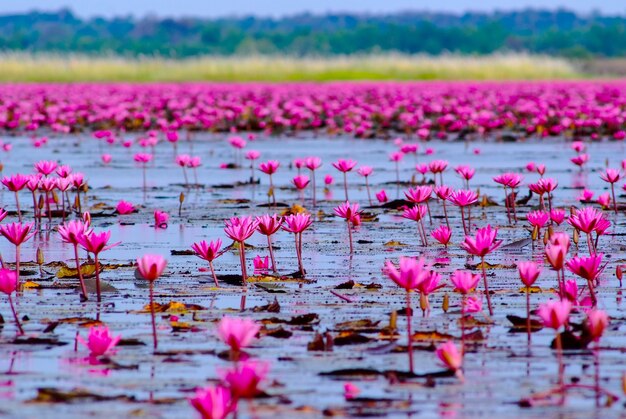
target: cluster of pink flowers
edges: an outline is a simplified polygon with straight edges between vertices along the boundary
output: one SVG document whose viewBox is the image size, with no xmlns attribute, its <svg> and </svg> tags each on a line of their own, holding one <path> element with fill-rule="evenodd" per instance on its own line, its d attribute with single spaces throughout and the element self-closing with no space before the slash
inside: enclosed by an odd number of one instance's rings
<svg viewBox="0 0 626 419">
<path fill-rule="evenodd" d="M 495 96 L 493 83 L 438 83 L 409 83 L 251 84 L 159 84 L 137 85 L 101 84 L 89 85 L 9 85 L 4 87 L 0 96 L 0 127 L 6 130 L 22 129 L 32 131 L 47 128 L 63 133 L 95 126 L 109 126 L 126 130 L 162 130 L 173 145 L 180 140 L 179 130 L 196 130 L 229 131 L 243 128 L 274 133 L 324 129 L 330 133 L 343 133 L 363 137 L 371 136 L 382 128 L 414 133 L 419 139 L 442 138 L 464 131 L 485 133 L 505 127 L 515 127 L 518 131 L 543 136 L 557 136 L 570 132 L 593 139 L 603 135 L 622 140 L 626 135 L 620 95 L 613 93 L 626 90 L 623 82 L 519 82 L 498 84 Z M 112 129 L 97 131 L 98 138 L 108 142 L 116 142 Z M 232 146 L 242 148 L 246 140 L 238 136 Z M 401 151 L 406 154 L 415 153 L 416 149 L 406 145 Z M 584 154 L 579 151 L 576 158 L 579 165 L 584 164 Z M 150 136 L 146 136 L 144 144 L 150 146 Z M 402 159 L 396 154 L 395 161 Z"/>
</svg>

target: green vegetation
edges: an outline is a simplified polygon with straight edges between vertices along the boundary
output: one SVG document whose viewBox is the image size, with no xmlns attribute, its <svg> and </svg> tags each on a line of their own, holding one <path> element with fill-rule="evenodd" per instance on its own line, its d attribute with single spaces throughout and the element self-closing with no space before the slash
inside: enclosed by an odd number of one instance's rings
<svg viewBox="0 0 626 419">
<path fill-rule="evenodd" d="M 143 56 L 186 57 L 204 55 L 280 54 L 294 56 L 396 53 L 437 55 L 444 53 L 471 54 L 491 54 L 497 52 L 511 52 L 559 56 L 571 58 L 626 56 L 626 16 L 581 16 L 565 10 L 553 11 L 530 10 L 510 12 L 452 14 L 409 12 L 390 15 L 365 15 L 333 14 L 320 16 L 305 14 L 277 19 L 249 17 L 239 18 L 206 19 L 194 18 L 177 19 L 148 17 L 137 20 L 129 17 L 80 19 L 67 10 L 55 12 L 0 16 L 0 50 L 15 51 Z"/>
<path fill-rule="evenodd" d="M 453 56 L 411 56 L 395 54 L 368 56 L 342 56 L 319 58 L 291 58 L 266 56 L 198 57 L 183 59 L 98 57 L 27 54 L 5 54 L 0 57 L 0 82 L 52 82 L 117 81 L 141 82 L 158 81 L 270 81 L 274 82 L 295 81 L 366 80 L 491 80 L 571 78 L 581 76 L 567 60 L 538 56 L 516 55 L 498 55 L 471 57 Z"/>
</svg>

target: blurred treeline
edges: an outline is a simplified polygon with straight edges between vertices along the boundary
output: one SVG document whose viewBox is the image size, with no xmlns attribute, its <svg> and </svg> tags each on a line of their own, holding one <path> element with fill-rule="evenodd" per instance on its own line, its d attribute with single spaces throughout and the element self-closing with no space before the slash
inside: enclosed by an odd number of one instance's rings
<svg viewBox="0 0 626 419">
<path fill-rule="evenodd" d="M 521 52 L 533 54 L 556 55 L 568 58 L 613 57 L 626 56 L 626 17 L 594 15 L 583 16 L 566 10 L 553 11 L 529 10 L 507 12 L 454 14 L 410 12 L 387 15 L 332 14 L 322 15 L 303 14 L 276 19 L 252 17 L 208 19 L 204 18 L 168 18 L 146 17 L 138 19 L 127 17 L 82 19 L 67 9 L 54 12 L 34 12 L 25 14 L 0 16 L 0 51 L 16 51 L 94 54 L 110 54 L 128 56 L 155 55 L 169 57 L 188 57 L 197 55 L 280 54 L 307 56 L 393 52 L 436 55 L 441 53 L 486 54 L 497 52 Z"/>
</svg>

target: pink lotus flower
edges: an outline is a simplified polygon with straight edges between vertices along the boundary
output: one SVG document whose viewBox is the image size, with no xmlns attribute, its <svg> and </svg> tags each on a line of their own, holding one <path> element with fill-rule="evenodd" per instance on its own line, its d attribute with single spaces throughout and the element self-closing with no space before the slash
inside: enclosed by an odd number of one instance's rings
<svg viewBox="0 0 626 419">
<path fill-rule="evenodd" d="M 429 170 L 428 165 L 422 164 L 417 164 L 415 167 L 417 172 L 423 175 L 425 175 L 428 171 Z"/>
<path fill-rule="evenodd" d="M 448 369 L 456 372 L 460 370 L 462 366 L 463 358 L 462 354 L 460 353 L 455 344 L 451 341 L 448 341 L 439 345 L 436 350 L 436 354 L 439 359 Z"/>
<path fill-rule="evenodd" d="M 133 158 L 134 158 L 134 161 L 140 163 L 144 165 L 152 160 L 152 155 L 147 153 L 136 153 Z"/>
<path fill-rule="evenodd" d="M 406 218 L 414 221 L 419 222 L 426 216 L 427 210 L 426 206 L 422 205 L 416 205 L 416 206 L 405 209 L 402 215 L 403 218 Z"/>
<path fill-rule="evenodd" d="M 454 169 L 456 173 L 460 175 L 464 180 L 468 181 L 472 179 L 475 173 L 475 169 L 470 167 L 471 166 L 463 165 L 459 165 Z"/>
<path fill-rule="evenodd" d="M 85 184 L 84 179 L 84 175 L 81 173 L 73 173 L 70 177 L 74 188 L 78 189 L 82 188 Z"/>
<path fill-rule="evenodd" d="M 265 380 L 269 370 L 269 363 L 258 361 L 245 361 L 237 364 L 230 369 L 218 372 L 222 379 L 227 384 L 235 398 L 252 398 L 260 393 L 259 385 Z"/>
<path fill-rule="evenodd" d="M 378 201 L 382 204 L 388 202 L 388 198 L 385 190 L 384 189 L 375 194 L 375 195 Z"/>
<path fill-rule="evenodd" d="M 17 192 L 23 189 L 29 181 L 29 177 L 18 173 L 19 174 L 14 174 L 9 177 L 3 177 L 1 181 L 4 186 L 6 186 L 9 191 L 13 192 Z"/>
<path fill-rule="evenodd" d="M 220 339 L 230 347 L 232 351 L 237 352 L 241 351 L 243 348 L 248 347 L 260 330 L 260 326 L 256 324 L 253 320 L 245 318 L 237 318 L 224 316 L 219 322 L 217 332 Z"/>
<path fill-rule="evenodd" d="M 607 168 L 600 176 L 601 179 L 606 182 L 612 184 L 618 182 L 622 177 L 621 171 L 617 169 Z"/>
<path fill-rule="evenodd" d="M 577 166 L 581 167 L 587 163 L 589 159 L 589 155 L 587 154 L 581 154 L 571 158 L 570 161 Z"/>
<path fill-rule="evenodd" d="M 601 266 L 603 255 L 604 254 L 600 253 L 586 257 L 582 256 L 577 256 L 567 261 L 566 265 L 569 271 L 591 282 L 596 280 L 601 273 L 603 269 Z"/>
<path fill-rule="evenodd" d="M 77 270 L 81 287 L 81 291 L 84 298 L 87 298 L 87 293 L 83 277 L 82 271 L 80 268 L 80 261 L 77 247 L 84 238 L 85 235 L 90 235 L 92 232 L 88 225 L 81 221 L 73 220 L 58 226 L 58 233 L 60 234 L 62 241 L 73 245 L 76 264 L 76 270 Z"/>
<path fill-rule="evenodd" d="M 559 226 L 565 219 L 566 214 L 564 210 L 555 208 L 553 208 L 550 212 L 550 219 Z"/>
<path fill-rule="evenodd" d="M 295 186 L 298 190 L 302 190 L 306 188 L 309 185 L 310 181 L 309 177 L 305 175 L 299 175 L 295 177 L 294 177 L 292 181 Z"/>
<path fill-rule="evenodd" d="M 309 170 L 314 171 L 318 169 L 322 166 L 322 162 L 321 158 L 317 157 L 307 157 L 305 160 L 305 165 Z"/>
<path fill-rule="evenodd" d="M 353 252 L 352 231 L 352 226 L 360 225 L 360 219 L 361 211 L 359 211 L 359 207 L 358 203 L 352 204 L 346 201 L 346 202 L 338 206 L 334 209 L 335 214 L 340 217 L 345 219 L 347 223 L 350 250 L 350 254 L 354 253 Z"/>
<path fill-rule="evenodd" d="M 349 222 L 352 222 L 355 217 L 360 214 L 359 205 L 358 203 L 350 204 L 348 201 L 334 208 L 334 213 L 338 216 L 345 219 Z"/>
<path fill-rule="evenodd" d="M 449 198 L 452 194 L 454 192 L 452 188 L 446 185 L 441 185 L 434 188 L 434 191 L 438 198 L 442 200 L 448 200 Z"/>
<path fill-rule="evenodd" d="M 603 209 L 605 209 L 609 207 L 611 202 L 611 198 L 609 193 L 606 193 L 602 194 L 598 197 L 597 202 Z"/>
<path fill-rule="evenodd" d="M 492 229 L 489 224 L 485 227 L 477 230 L 475 237 L 465 236 L 464 242 L 459 245 L 470 254 L 481 257 L 485 256 L 497 249 L 501 245 L 502 241 L 496 240 L 498 229 Z"/>
<path fill-rule="evenodd" d="M 262 234 L 267 236 L 272 235 L 277 232 L 280 228 L 282 224 L 283 220 L 280 216 L 276 215 L 271 216 L 269 215 L 264 215 L 256 218 L 257 226 L 257 230 Z"/>
<path fill-rule="evenodd" d="M 442 225 L 437 228 L 431 232 L 431 236 L 436 240 L 443 245 L 447 247 L 450 241 L 452 233 L 451 229 L 444 225 Z"/>
<path fill-rule="evenodd" d="M 221 255 L 220 249 L 222 245 L 221 239 L 217 239 L 208 243 L 204 240 L 198 243 L 194 243 L 191 247 L 192 249 L 199 258 L 206 260 L 209 264 L 210 268 L 214 281 L 216 287 L 220 287 L 215 272 L 213 264 L 213 260 Z"/>
<path fill-rule="evenodd" d="M 420 284 L 422 282 L 427 279 L 432 266 L 433 265 L 429 263 L 423 258 L 416 259 L 407 257 L 400 257 L 399 262 L 399 267 L 396 267 L 392 262 L 387 261 L 383 270 L 383 272 L 399 286 L 409 292 L 417 288 Z"/>
<path fill-rule="evenodd" d="M 156 352 L 158 345 L 156 326 L 154 296 L 154 281 L 161 276 L 168 262 L 161 255 L 155 255 L 147 254 L 137 259 L 137 269 L 142 277 L 149 282 L 149 287 L 150 309 L 152 326 L 153 342 L 153 347 Z"/>
<path fill-rule="evenodd" d="M 255 274 L 264 274 L 268 272 L 269 268 L 269 258 L 267 255 L 264 259 L 259 255 L 258 255 L 253 259 L 253 263 L 254 269 Z"/>
<path fill-rule="evenodd" d="M 472 290 L 476 288 L 480 279 L 480 275 L 471 273 L 470 271 L 456 270 L 451 276 L 451 281 L 454 286 L 456 290 L 462 294 L 469 294 Z"/>
<path fill-rule="evenodd" d="M 260 159 L 261 154 L 259 151 L 255 150 L 250 150 L 245 153 L 245 159 L 252 161 L 257 160 L 259 157 Z"/>
<path fill-rule="evenodd" d="M 246 146 L 246 142 L 243 138 L 236 136 L 228 139 L 228 141 L 232 147 L 236 148 L 237 149 L 242 149 Z"/>
<path fill-rule="evenodd" d="M 112 232 L 108 231 L 97 233 L 90 231 L 89 234 L 85 234 L 79 237 L 79 244 L 87 251 L 91 253 L 98 254 L 102 252 L 110 249 L 115 246 L 119 244 L 119 242 L 112 245 L 107 246 L 108 241 Z"/>
<path fill-rule="evenodd" d="M 401 162 L 404 157 L 404 153 L 400 151 L 396 152 L 390 153 L 389 157 L 390 161 L 395 162 Z"/>
<path fill-rule="evenodd" d="M 179 138 L 178 132 L 176 131 L 167 131 L 166 134 L 166 140 L 171 143 L 175 143 L 178 142 Z"/>
<path fill-rule="evenodd" d="M 537 314 L 542 320 L 545 327 L 551 328 L 557 330 L 564 326 L 568 323 L 568 320 L 572 306 L 569 301 L 558 301 L 552 300 L 540 305 Z"/>
<path fill-rule="evenodd" d="M 615 169 L 607 168 L 605 172 L 599 176 L 606 182 L 610 183 L 611 187 L 611 191 L 614 205 L 614 211 L 616 215 L 618 212 L 617 204 L 615 195 L 614 184 L 620 180 L 623 176 L 619 169 Z"/>
<path fill-rule="evenodd" d="M 263 235 L 267 236 L 268 248 L 269 248 L 270 258 L 272 262 L 272 269 L 276 274 L 277 270 L 272 245 L 272 241 L 271 236 L 277 232 L 282 225 L 283 219 L 276 214 L 272 216 L 268 215 L 258 216 L 256 217 L 257 225 L 257 231 Z"/>
<path fill-rule="evenodd" d="M 341 172 L 345 173 L 351 171 L 357 164 L 357 162 L 353 160 L 349 159 L 340 159 L 336 162 L 333 162 L 332 165 L 334 167 Z"/>
<path fill-rule="evenodd" d="M 116 208 L 117 213 L 121 215 L 126 215 L 132 213 L 135 209 L 134 205 L 129 202 L 121 200 L 117 205 Z"/>
<path fill-rule="evenodd" d="M 333 184 L 334 183 L 334 179 L 332 175 L 326 175 L 324 179 L 324 184 L 328 186 Z"/>
<path fill-rule="evenodd" d="M 522 282 L 526 287 L 531 287 L 535 282 L 538 278 L 541 272 L 541 267 L 537 263 L 530 261 L 525 262 L 519 262 L 517 265 L 519 275 Z"/>
<path fill-rule="evenodd" d="M 550 238 L 549 243 L 553 245 L 559 245 L 564 247 L 567 253 L 568 250 L 569 252 L 570 244 L 570 236 L 565 232 L 554 232 Z"/>
<path fill-rule="evenodd" d="M 15 271 L 3 268 L 0 268 L 0 292 L 6 294 L 8 299 L 9 303 L 19 334 L 22 335 L 24 334 L 18 315 L 13 302 L 11 294 L 17 290 L 19 286 L 19 278 L 17 274 L 17 270 Z M 19 266 L 16 268 L 19 269 Z"/>
<path fill-rule="evenodd" d="M 493 311 L 491 303 L 485 266 L 485 256 L 492 252 L 500 246 L 501 242 L 502 241 L 496 240 L 497 234 L 497 229 L 492 230 L 490 224 L 488 226 L 477 230 L 475 237 L 465 236 L 464 242 L 459 245 L 469 253 L 469 254 L 481 257 L 481 262 L 483 277 L 483 282 L 487 299 L 489 311 L 489 315 L 493 315 Z"/>
<path fill-rule="evenodd" d="M 550 217 L 547 212 L 540 210 L 532 211 L 527 214 L 527 219 L 532 226 L 539 229 L 545 226 L 548 221 Z"/>
<path fill-rule="evenodd" d="M 493 180 L 497 183 L 510 188 L 517 188 L 521 184 L 523 177 L 517 173 L 507 172 L 509 173 L 504 173 L 493 178 Z"/>
<path fill-rule="evenodd" d="M 33 227 L 33 223 L 29 223 L 25 224 L 14 222 L 15 223 L 0 225 L 0 234 L 4 237 L 11 243 L 16 246 L 19 246 L 23 243 L 30 239 L 35 233 L 30 234 Z"/>
<path fill-rule="evenodd" d="M 567 280 L 563 286 L 562 294 L 559 297 L 564 298 L 571 302 L 575 306 L 579 305 L 578 298 L 578 286 L 575 280 Z"/>
<path fill-rule="evenodd" d="M 588 311 L 587 312 L 587 318 L 586 325 L 592 339 L 597 342 L 599 341 L 609 323 L 609 318 L 607 314 L 601 310 L 593 309 Z"/>
<path fill-rule="evenodd" d="M 469 206 L 475 204 L 478 200 L 478 196 L 476 192 L 469 190 L 457 190 L 450 195 L 448 199 L 451 203 L 460 207 L 464 207 Z"/>
<path fill-rule="evenodd" d="M 184 168 L 184 167 L 188 166 L 189 163 L 191 159 L 190 155 L 186 154 L 180 154 L 176 156 L 175 161 L 177 165 Z"/>
<path fill-rule="evenodd" d="M 167 228 L 169 218 L 169 214 L 163 211 L 157 210 L 155 210 L 154 213 L 155 227 L 160 228 Z"/>
<path fill-rule="evenodd" d="M 441 173 L 446 170 L 448 165 L 448 161 L 442 160 L 432 160 L 428 165 L 428 169 L 434 174 Z"/>
<path fill-rule="evenodd" d="M 237 410 L 237 399 L 232 397 L 230 390 L 221 386 L 217 386 L 215 387 L 207 387 L 203 389 L 197 389 L 194 397 L 189 399 L 190 403 L 196 410 L 201 415 L 202 419 L 226 419 L 229 415 Z"/>
<path fill-rule="evenodd" d="M 284 224 L 282 228 L 286 231 L 294 234 L 301 233 L 311 226 L 312 222 L 313 222 L 310 217 L 310 214 L 302 213 L 292 214 L 284 217 Z"/>
<path fill-rule="evenodd" d="M 473 296 L 469 296 L 464 300 L 463 311 L 465 313 L 478 313 L 482 312 L 482 301 L 478 298 Z"/>
<path fill-rule="evenodd" d="M 416 154 L 419 149 L 419 144 L 415 143 L 399 143 L 401 144 L 397 144 L 400 148 L 400 152 L 407 154 Z"/>
<path fill-rule="evenodd" d="M 305 271 L 303 266 L 302 253 L 302 233 L 311 226 L 312 222 L 310 214 L 304 213 L 300 213 L 296 214 L 290 214 L 284 218 L 284 225 L 282 227 L 283 230 L 294 234 L 296 254 L 298 262 L 299 270 L 301 276 L 305 276 Z"/>
<path fill-rule="evenodd" d="M 89 349 L 91 356 L 101 356 L 111 352 L 121 339 L 121 336 L 112 336 L 107 326 L 94 326 L 89 329 L 89 333 L 86 342 L 79 334 L 76 339 L 87 348 Z"/>
<path fill-rule="evenodd" d="M 357 386 L 352 383 L 344 383 L 344 398 L 347 400 L 352 400 L 356 398 L 357 398 L 361 391 L 358 386 Z"/>
<path fill-rule="evenodd" d="M 587 234 L 589 253 L 595 253 L 595 247 L 591 239 L 592 230 L 598 232 L 597 228 L 600 227 L 600 234 L 603 234 L 610 226 L 610 222 L 604 218 L 603 212 L 591 207 L 584 207 L 584 208 L 577 210 L 575 214 L 569 217 L 567 221 L 568 223 L 577 229 Z"/>
<path fill-rule="evenodd" d="M 417 288 L 422 295 L 426 297 L 438 289 L 444 286 L 439 284 L 441 278 L 440 274 L 434 271 L 429 271 L 425 278 L 425 279 L 418 284 Z M 426 298 L 426 308 L 422 308 L 425 310 L 429 310 L 428 298 Z"/>
<path fill-rule="evenodd" d="M 589 202 L 593 199 L 594 193 L 594 192 L 587 189 L 584 189 L 580 194 L 577 199 L 581 202 Z"/>
<path fill-rule="evenodd" d="M 336 162 L 332 163 L 333 167 L 334 167 L 338 170 L 343 173 L 344 183 L 344 187 L 345 201 L 349 201 L 348 192 L 347 173 L 349 172 L 356 166 L 357 162 L 350 159 L 340 159 Z"/>
<path fill-rule="evenodd" d="M 547 245 L 545 250 L 546 258 L 554 270 L 560 271 L 562 269 L 565 262 L 565 257 L 567 254 L 567 248 L 564 246 L 553 244 Z"/>
<path fill-rule="evenodd" d="M 58 180 L 57 178 L 42 178 L 40 181 L 39 186 L 41 190 L 47 193 L 49 193 L 56 189 Z"/>
<path fill-rule="evenodd" d="M 0 268 L 0 292 L 1 292 L 9 296 L 16 291 L 17 287 L 16 278 L 16 272 L 5 268 Z"/>
<path fill-rule="evenodd" d="M 69 176 L 71 174 L 72 170 L 72 169 L 70 166 L 66 165 L 61 165 L 63 166 L 58 166 L 56 170 L 57 175 L 61 178 L 65 178 Z"/>
<path fill-rule="evenodd" d="M 431 186 L 417 186 L 419 187 L 409 189 L 404 193 L 408 201 L 418 204 L 423 203 L 429 200 L 433 190 Z"/>
<path fill-rule="evenodd" d="M 191 246 L 193 251 L 195 252 L 197 256 L 209 262 L 213 261 L 215 259 L 221 255 L 220 250 L 223 242 L 219 239 L 209 242 L 203 241 L 195 243 Z"/>
<path fill-rule="evenodd" d="M 248 216 L 249 217 L 233 217 L 229 220 L 225 221 L 225 226 L 224 230 L 227 236 L 233 240 L 237 242 L 242 243 L 253 235 L 255 230 L 257 226 L 257 222 Z"/>
<path fill-rule="evenodd" d="M 15 196 L 16 206 L 18 214 L 19 222 L 23 222 L 19 199 L 18 192 L 22 190 L 29 182 L 30 178 L 21 174 L 15 174 L 10 177 L 4 177 L 1 181 L 7 188 L 9 191 L 14 192 Z"/>
<path fill-rule="evenodd" d="M 48 176 L 54 172 L 57 167 L 57 163 L 53 161 L 47 161 L 43 160 L 36 163 L 35 164 L 35 169 L 40 173 L 45 176 Z"/>
<path fill-rule="evenodd" d="M 192 156 L 189 161 L 187 165 L 188 167 L 192 168 L 196 168 L 200 166 L 202 161 L 201 162 L 201 158 L 198 156 Z"/>
<path fill-rule="evenodd" d="M 536 166 L 536 170 L 539 175 L 542 176 L 545 174 L 546 170 L 546 168 L 544 164 L 539 164 Z"/>
<path fill-rule="evenodd" d="M 143 278 L 144 279 L 151 282 L 156 280 L 162 275 L 164 270 L 167 265 L 167 261 L 160 255 L 144 255 L 137 259 L 137 269 Z"/>
<path fill-rule="evenodd" d="M 271 160 L 266 162 L 259 165 L 259 169 L 264 173 L 270 175 L 274 174 L 277 170 L 280 165 L 281 164 L 277 161 Z"/>
<path fill-rule="evenodd" d="M 366 177 L 370 176 L 373 172 L 373 168 L 370 166 L 364 166 L 366 165 L 362 166 L 357 170 L 357 173 L 361 176 Z"/>
<path fill-rule="evenodd" d="M 572 149 L 578 153 L 580 153 L 585 150 L 585 146 L 584 142 L 580 141 L 574 141 L 570 146 Z"/>
</svg>

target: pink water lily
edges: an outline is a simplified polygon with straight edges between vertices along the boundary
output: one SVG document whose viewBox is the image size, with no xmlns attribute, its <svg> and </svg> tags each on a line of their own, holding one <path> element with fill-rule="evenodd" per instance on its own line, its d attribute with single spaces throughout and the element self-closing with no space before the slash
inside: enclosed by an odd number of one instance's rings
<svg viewBox="0 0 626 419">
<path fill-rule="evenodd" d="M 223 317 L 218 325 L 217 333 L 221 340 L 229 346 L 237 358 L 239 352 L 250 345 L 260 330 L 260 326 L 250 319 L 245 318 Z"/>
<path fill-rule="evenodd" d="M 94 326 L 89 329 L 89 333 L 85 341 L 81 336 L 77 336 L 77 340 L 87 348 L 92 356 L 100 356 L 111 353 L 114 347 L 118 344 L 121 339 L 121 336 L 115 336 L 111 335 L 109 328 L 105 326 Z"/>
</svg>

